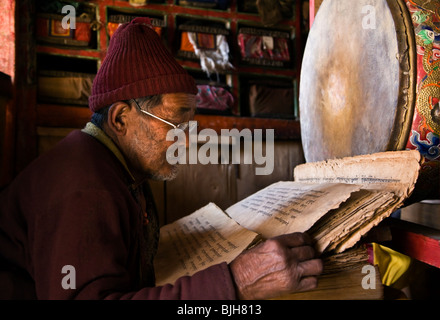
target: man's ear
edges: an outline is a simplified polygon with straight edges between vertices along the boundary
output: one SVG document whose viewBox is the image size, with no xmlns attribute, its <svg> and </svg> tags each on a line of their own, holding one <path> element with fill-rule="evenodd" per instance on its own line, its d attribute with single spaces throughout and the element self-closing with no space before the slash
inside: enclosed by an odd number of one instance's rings
<svg viewBox="0 0 440 320">
<path fill-rule="evenodd" d="M 107 120 L 107 126 L 114 134 L 119 135 L 124 135 L 126 134 L 129 115 L 131 109 L 131 105 L 121 101 L 116 102 L 109 108 Z"/>
</svg>

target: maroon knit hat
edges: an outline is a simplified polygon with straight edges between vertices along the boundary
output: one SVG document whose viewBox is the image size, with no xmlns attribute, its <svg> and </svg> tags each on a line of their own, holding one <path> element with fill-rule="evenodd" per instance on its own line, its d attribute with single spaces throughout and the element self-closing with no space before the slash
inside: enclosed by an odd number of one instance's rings
<svg viewBox="0 0 440 320">
<path fill-rule="evenodd" d="M 168 93 L 184 93 L 197 94 L 197 88 L 194 80 L 174 58 L 162 43 L 160 38 L 153 28 L 148 18 L 136 18 L 132 22 L 121 25 L 114 34 L 111 39 L 106 56 L 93 82 L 92 91 L 89 101 L 89 108 L 94 112 L 108 106 L 117 101 Z"/>
</svg>

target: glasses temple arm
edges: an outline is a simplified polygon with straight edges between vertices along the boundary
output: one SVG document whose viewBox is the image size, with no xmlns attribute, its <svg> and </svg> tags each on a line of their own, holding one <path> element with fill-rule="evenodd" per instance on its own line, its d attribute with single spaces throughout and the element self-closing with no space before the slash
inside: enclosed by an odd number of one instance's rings
<svg viewBox="0 0 440 320">
<path fill-rule="evenodd" d="M 139 105 L 135 99 L 132 99 L 135 103 L 141 112 L 142 112 L 167 124 L 171 126 L 175 129 L 177 129 L 177 126 L 153 114 L 141 109 Z"/>
</svg>

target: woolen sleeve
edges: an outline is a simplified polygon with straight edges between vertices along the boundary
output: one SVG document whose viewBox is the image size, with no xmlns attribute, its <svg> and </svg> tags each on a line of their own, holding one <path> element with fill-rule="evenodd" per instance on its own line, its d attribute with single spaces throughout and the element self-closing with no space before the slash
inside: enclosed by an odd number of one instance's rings
<svg viewBox="0 0 440 320">
<path fill-rule="evenodd" d="M 231 274 L 226 264 L 216 265 L 193 276 L 180 278 L 174 285 L 136 289 L 133 283 L 140 266 L 135 264 L 136 250 L 136 237 L 135 218 L 127 211 L 132 210 L 123 196 L 110 191 L 89 189 L 80 191 L 71 191 L 57 199 L 53 199 L 46 210 L 41 211 L 35 222 L 31 252 L 33 264 L 32 271 L 35 282 L 38 299 L 235 299 L 235 290 Z"/>
<path fill-rule="evenodd" d="M 178 279 L 174 285 L 169 284 L 152 288 L 144 288 L 137 292 L 133 292 L 125 294 L 113 294 L 106 297 L 109 299 L 126 299 L 139 300 L 143 299 L 152 300 L 236 300 L 235 286 L 232 279 L 229 267 L 225 262 L 208 268 L 197 273 L 190 277 L 186 276 Z"/>
</svg>

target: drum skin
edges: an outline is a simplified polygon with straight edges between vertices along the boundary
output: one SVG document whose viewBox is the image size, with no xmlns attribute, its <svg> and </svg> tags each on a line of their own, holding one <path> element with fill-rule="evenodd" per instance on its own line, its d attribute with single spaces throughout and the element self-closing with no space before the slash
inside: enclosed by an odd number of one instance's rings
<svg viewBox="0 0 440 320">
<path fill-rule="evenodd" d="M 302 139 L 306 161 L 311 162 L 378 152 L 411 149 L 418 149 L 425 158 L 421 183 L 425 198 L 440 198 L 439 144 L 440 106 L 440 46 L 439 1 L 423 0 L 325 0 L 319 10 L 308 38 L 302 65 L 300 87 L 300 114 Z"/>
</svg>

